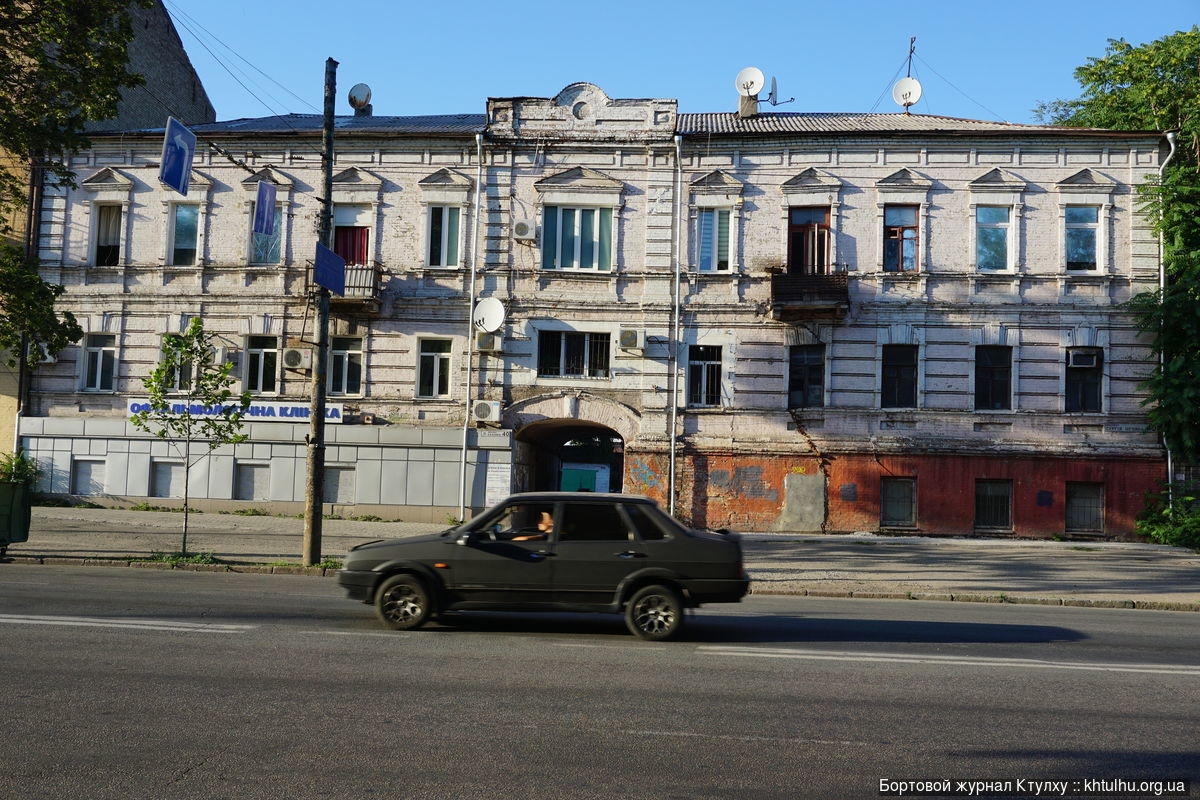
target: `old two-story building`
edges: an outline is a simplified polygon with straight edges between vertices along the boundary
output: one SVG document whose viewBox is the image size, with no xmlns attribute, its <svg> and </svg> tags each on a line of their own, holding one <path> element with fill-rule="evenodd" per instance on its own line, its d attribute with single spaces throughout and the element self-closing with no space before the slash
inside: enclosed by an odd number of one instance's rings
<svg viewBox="0 0 1200 800">
<path fill-rule="evenodd" d="M 756 530 L 864 530 L 1128 537 L 1144 497 L 1164 476 L 1164 450 L 1145 424 L 1138 382 L 1152 367 L 1151 352 L 1122 303 L 1158 282 L 1158 242 L 1137 206 L 1135 187 L 1158 168 L 1163 144 L 1158 134 L 1016 125 L 899 113 L 679 113 L 674 99 L 613 99 L 591 83 L 575 83 L 550 98 L 491 98 L 484 114 L 420 117 L 347 116 L 337 118 L 333 246 L 349 263 L 346 295 L 333 298 L 326 499 L 344 513 L 433 520 L 483 506 L 512 491 L 558 488 L 648 493 L 694 524 Z M 182 464 L 166 442 L 153 441 L 126 421 L 164 341 L 198 315 L 217 334 L 242 388 L 255 396 L 247 443 L 219 448 L 192 472 L 194 505 L 301 507 L 314 317 L 308 298 L 320 202 L 320 117 L 295 115 L 196 125 L 199 140 L 220 146 L 197 161 L 186 197 L 157 181 L 161 129 L 104 135 L 75 159 L 79 188 L 52 188 L 39 247 L 46 278 L 67 285 L 64 303 L 87 327 L 81 344 L 38 372 L 35 408 L 20 422 L 23 442 L 49 469 L 43 490 L 114 502 L 179 496 Z M 258 181 L 277 186 L 276 234 L 266 238 L 250 232 Z M 474 300 L 500 300 L 505 313 L 481 332 L 471 321 Z"/>
</svg>

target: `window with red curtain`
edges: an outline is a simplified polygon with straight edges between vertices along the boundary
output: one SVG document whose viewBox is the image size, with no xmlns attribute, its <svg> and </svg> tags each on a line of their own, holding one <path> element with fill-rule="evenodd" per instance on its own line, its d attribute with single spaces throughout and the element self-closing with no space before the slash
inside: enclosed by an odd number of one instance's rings
<svg viewBox="0 0 1200 800">
<path fill-rule="evenodd" d="M 360 226 L 336 226 L 334 234 L 334 252 L 343 258 L 348 265 L 364 265 L 368 263 L 368 238 L 369 228 Z"/>
</svg>

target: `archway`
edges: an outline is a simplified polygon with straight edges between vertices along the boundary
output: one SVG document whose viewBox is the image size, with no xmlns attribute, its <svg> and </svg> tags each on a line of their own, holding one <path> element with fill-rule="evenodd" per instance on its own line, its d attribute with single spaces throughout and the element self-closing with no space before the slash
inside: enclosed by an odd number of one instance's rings
<svg viewBox="0 0 1200 800">
<path fill-rule="evenodd" d="M 572 491 L 621 492 L 624 467 L 624 438 L 616 431 L 604 425 L 575 419 L 549 419 L 528 424 L 516 432 L 516 491 Z"/>
</svg>

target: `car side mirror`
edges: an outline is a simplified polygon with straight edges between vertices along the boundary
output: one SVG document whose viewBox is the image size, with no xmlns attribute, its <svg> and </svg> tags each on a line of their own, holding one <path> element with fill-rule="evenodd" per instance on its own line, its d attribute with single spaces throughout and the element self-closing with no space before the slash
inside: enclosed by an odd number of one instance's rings
<svg viewBox="0 0 1200 800">
<path fill-rule="evenodd" d="M 455 543 L 460 546 L 466 546 L 470 544 L 474 541 L 475 535 L 473 532 L 463 532 L 456 538 Z"/>
</svg>

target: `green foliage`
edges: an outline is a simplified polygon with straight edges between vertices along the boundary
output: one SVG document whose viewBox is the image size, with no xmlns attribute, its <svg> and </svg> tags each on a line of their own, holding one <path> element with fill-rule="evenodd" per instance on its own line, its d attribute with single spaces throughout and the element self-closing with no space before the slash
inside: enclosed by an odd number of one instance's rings
<svg viewBox="0 0 1200 800">
<path fill-rule="evenodd" d="M 7 364 L 11 367 L 16 367 L 23 344 L 39 343 L 47 354 L 54 356 L 69 344 L 79 340 L 84 333 L 70 312 L 62 312 L 61 318 L 54 309 L 55 300 L 63 293 L 65 287 L 47 283 L 39 276 L 37 260 L 26 258 L 20 250 L 8 243 L 0 244 L 0 351 L 4 351 Z M 29 368 L 36 368 L 41 357 L 29 358 Z"/>
<path fill-rule="evenodd" d="M 253 507 L 249 507 L 247 508 L 242 508 L 229 511 L 219 511 L 220 514 L 254 517 L 271 516 L 269 512 Z"/>
<path fill-rule="evenodd" d="M 122 88 L 140 85 L 144 79 L 127 71 L 127 48 L 133 34 L 128 0 L 33 0 L 33 2 L 0 2 L 0 103 L 5 111 L 0 116 L 0 148 L 18 157 L 0 164 L 0 217 L 9 218 L 9 212 L 25 203 L 27 180 L 23 166 L 35 157 L 58 181 L 73 186 L 73 176 L 62 157 L 89 145 L 83 129 L 88 121 L 115 117 Z M 151 0 L 134 0 L 147 8 Z"/>
<path fill-rule="evenodd" d="M 0 483 L 12 483 L 30 486 L 36 483 L 41 474 L 41 469 L 36 459 L 27 455 L 22 450 L 14 453 L 0 453 Z"/>
<path fill-rule="evenodd" d="M 385 521 L 381 517 L 369 514 L 354 516 L 350 517 L 351 521 L 370 522 L 380 522 Z"/>
<path fill-rule="evenodd" d="M 156 512 L 191 513 L 203 513 L 200 509 L 180 507 L 153 505 L 144 501 L 129 507 L 129 510 L 140 511 Z"/>
<path fill-rule="evenodd" d="M 162 552 L 152 552 L 150 557 L 146 558 L 130 559 L 133 561 L 169 563 L 174 564 L 217 564 L 222 563 L 210 552 L 189 554 L 185 552 L 166 553 Z"/>
<path fill-rule="evenodd" d="M 1161 544 L 1184 547 L 1200 551 L 1200 499 L 1195 486 L 1176 484 L 1172 489 L 1153 499 L 1138 516 L 1137 523 L 1138 532 Z"/>
</svg>

